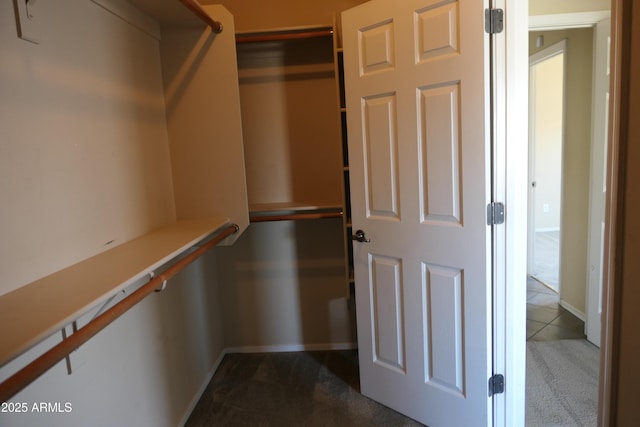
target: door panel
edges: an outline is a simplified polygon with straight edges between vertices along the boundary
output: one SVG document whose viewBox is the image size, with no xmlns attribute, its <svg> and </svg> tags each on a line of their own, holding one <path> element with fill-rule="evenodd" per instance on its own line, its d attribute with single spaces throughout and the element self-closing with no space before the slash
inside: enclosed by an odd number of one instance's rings
<svg viewBox="0 0 640 427">
<path fill-rule="evenodd" d="M 456 2 L 437 7 L 427 7 L 416 12 L 417 26 L 418 36 L 416 37 L 418 50 L 416 56 L 420 62 L 437 58 L 446 55 L 453 54 L 458 52 L 457 34 L 458 34 L 458 5 Z"/>
<path fill-rule="evenodd" d="M 395 96 L 387 94 L 368 98 L 363 101 L 365 128 L 366 172 L 367 200 L 367 216 L 398 218 L 399 214 L 399 204 L 397 154 L 397 138 L 396 107 Z"/>
<path fill-rule="evenodd" d="M 384 368 L 394 370 L 401 373 L 405 373 L 404 341 L 403 314 L 403 295 L 401 271 L 401 260 L 372 254 L 370 264 L 371 268 L 371 290 L 372 302 L 371 311 L 373 315 L 372 323 L 374 330 L 372 346 L 374 350 L 373 359 L 375 363 Z"/>
<path fill-rule="evenodd" d="M 394 32 L 394 26 L 392 21 L 384 21 L 375 23 L 361 30 L 359 51 L 360 59 L 360 75 L 365 76 L 380 71 L 393 69 L 394 65 L 394 53 L 395 46 L 393 38 Z"/>
<path fill-rule="evenodd" d="M 418 114 L 420 120 L 421 136 L 421 152 L 419 170 L 422 177 L 421 181 L 423 185 L 420 196 L 423 201 L 423 221 L 444 222 L 460 224 L 461 218 L 461 207 L 459 141 L 459 81 L 457 83 L 425 88 L 420 88 L 421 101 Z"/>
<path fill-rule="evenodd" d="M 425 302 L 427 307 L 425 331 L 425 341 L 427 345 L 425 352 L 428 361 L 425 382 L 431 382 L 445 390 L 464 397 L 463 330 L 462 316 L 463 312 L 463 288 L 462 271 L 459 269 L 423 264 L 425 273 Z"/>
<path fill-rule="evenodd" d="M 361 384 L 362 393 L 430 426 L 480 426 L 491 422 L 491 400 L 488 394 L 488 381 L 491 371 L 491 333 L 490 228 L 486 224 L 486 208 L 490 192 L 488 104 L 488 37 L 484 31 L 484 2 L 473 0 L 445 1 L 421 0 L 373 0 L 342 14 L 353 228 L 364 230 L 371 241 L 353 243 Z"/>
</svg>

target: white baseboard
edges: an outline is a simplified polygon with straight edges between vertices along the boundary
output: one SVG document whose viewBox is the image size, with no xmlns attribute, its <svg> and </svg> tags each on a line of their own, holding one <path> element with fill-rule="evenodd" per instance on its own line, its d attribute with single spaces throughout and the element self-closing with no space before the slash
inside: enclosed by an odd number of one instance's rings
<svg viewBox="0 0 640 427">
<path fill-rule="evenodd" d="M 560 303 L 560 306 L 568 311 L 572 314 L 577 317 L 582 321 L 586 321 L 586 317 L 585 313 L 579 310 L 570 304 L 565 301 L 561 299 L 559 305 Z"/>
<path fill-rule="evenodd" d="M 560 227 L 539 227 L 541 228 L 536 228 L 535 230 L 536 234 L 538 232 L 555 232 L 560 231 Z"/>
<path fill-rule="evenodd" d="M 196 393 L 186 409 L 182 419 L 178 425 L 180 427 L 184 427 L 196 406 L 197 405 L 216 372 L 221 362 L 226 354 L 226 350 L 223 349 L 213 365 L 212 368 L 206 377 L 199 389 Z"/>
</svg>

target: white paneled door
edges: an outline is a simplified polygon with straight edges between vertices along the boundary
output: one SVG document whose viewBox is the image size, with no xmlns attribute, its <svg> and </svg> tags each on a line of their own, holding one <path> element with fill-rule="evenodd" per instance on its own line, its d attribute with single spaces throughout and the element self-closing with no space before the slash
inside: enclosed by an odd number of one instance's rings
<svg viewBox="0 0 640 427">
<path fill-rule="evenodd" d="M 484 1 L 474 0 L 373 0 L 343 13 L 343 28 L 353 229 L 365 232 L 354 246 L 360 376 L 362 394 L 430 426 L 489 426 L 492 418 L 488 382 L 491 372 L 491 227 L 487 226 L 486 208 L 490 198 L 489 37 L 484 28 Z"/>
</svg>

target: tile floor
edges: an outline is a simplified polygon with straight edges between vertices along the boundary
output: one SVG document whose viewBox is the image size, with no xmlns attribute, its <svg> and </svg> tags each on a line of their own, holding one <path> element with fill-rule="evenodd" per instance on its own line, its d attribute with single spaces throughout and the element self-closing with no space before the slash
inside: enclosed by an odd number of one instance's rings
<svg viewBox="0 0 640 427">
<path fill-rule="evenodd" d="M 565 339 L 578 339 L 585 338 L 584 331 L 584 322 L 560 306 L 558 294 L 543 284 L 528 276 L 527 283 L 527 341 L 547 341 Z"/>
<path fill-rule="evenodd" d="M 559 290 L 559 261 L 560 235 L 559 231 L 544 231 L 542 232 L 535 232 L 534 247 L 533 254 L 534 262 L 535 276 L 555 290 Z"/>
</svg>

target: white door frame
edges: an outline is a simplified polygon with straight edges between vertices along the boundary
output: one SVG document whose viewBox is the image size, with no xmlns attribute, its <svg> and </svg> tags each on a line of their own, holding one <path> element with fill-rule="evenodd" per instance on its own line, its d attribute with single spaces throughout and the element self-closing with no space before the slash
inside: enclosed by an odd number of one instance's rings
<svg viewBox="0 0 640 427">
<path fill-rule="evenodd" d="M 585 312 L 586 313 L 585 332 L 588 340 L 600 347 L 603 273 L 605 210 L 607 188 L 606 175 L 607 167 L 606 163 L 607 147 L 606 141 L 607 135 L 609 106 L 605 102 L 609 97 L 610 90 L 608 85 L 610 78 L 608 54 L 611 37 L 611 21 L 610 16 L 594 24 L 593 75 L 593 86 L 592 91 L 593 97 L 592 114 L 590 190 L 587 275 L 588 281 Z"/>
<path fill-rule="evenodd" d="M 595 38 L 596 25 L 600 22 L 611 17 L 611 11 L 592 11 L 586 12 L 567 13 L 533 16 L 529 17 L 529 30 L 554 30 L 584 28 L 593 28 Z M 591 264 L 592 256 L 591 252 L 594 244 L 591 239 L 601 236 L 604 240 L 604 229 L 602 234 L 598 233 L 597 236 L 589 230 L 588 250 L 589 250 L 586 276 L 588 281 L 585 285 L 586 304 L 584 313 L 585 321 L 585 333 L 596 345 L 600 345 L 600 334 L 595 333 L 595 328 L 599 328 L 602 325 L 594 326 L 595 319 L 600 319 L 600 315 L 601 299 L 595 297 L 599 290 L 590 289 L 594 286 L 600 288 L 600 283 L 593 278 L 589 267 Z M 591 202 L 593 189 L 590 183 L 589 191 L 590 197 L 589 211 L 593 210 Z M 597 54 L 603 54 L 596 51 L 597 46 L 594 39 L 594 62 Z M 590 147 L 593 147 L 593 121 L 592 123 L 591 142 Z M 589 227 L 591 227 L 591 213 L 589 215 Z M 591 167 L 590 177 L 593 173 L 593 164 Z M 595 88 L 592 88 L 592 93 L 595 94 Z M 593 105 L 592 107 L 592 117 L 593 115 Z M 603 254 L 607 250 L 602 250 Z M 604 288 L 604 279 L 602 285 Z"/>
<path fill-rule="evenodd" d="M 494 396 L 494 418 L 496 426 L 523 426 L 525 417 L 526 331 L 527 218 L 528 194 L 522 190 L 528 186 L 528 77 L 529 68 L 528 47 L 528 0 L 496 0 L 492 7 L 504 9 L 505 30 L 496 36 L 493 54 L 494 88 L 494 200 L 505 202 L 506 218 L 505 227 L 496 227 L 494 238 L 494 372 L 505 374 L 505 393 Z"/>
<path fill-rule="evenodd" d="M 505 374 L 507 392 L 494 397 L 495 426 L 523 426 L 525 409 L 526 348 L 526 288 L 518 285 L 526 276 L 527 246 L 527 192 L 521 190 L 527 186 L 528 90 L 528 72 L 528 0 L 496 0 L 492 6 L 505 9 L 505 31 L 496 40 L 494 57 L 495 141 L 495 196 L 504 200 L 507 208 L 505 227 L 498 230 L 495 237 L 494 314 L 494 369 Z M 618 174 L 617 167 L 619 142 L 616 137 L 619 125 L 620 80 L 622 0 L 612 0 L 612 34 L 610 120 L 608 149 L 609 153 L 607 179 L 611 192 L 607 195 L 604 270 L 599 407 L 599 425 L 606 425 L 614 406 L 611 389 L 616 379 L 611 377 L 613 358 L 613 300 L 614 248 Z"/>
</svg>

